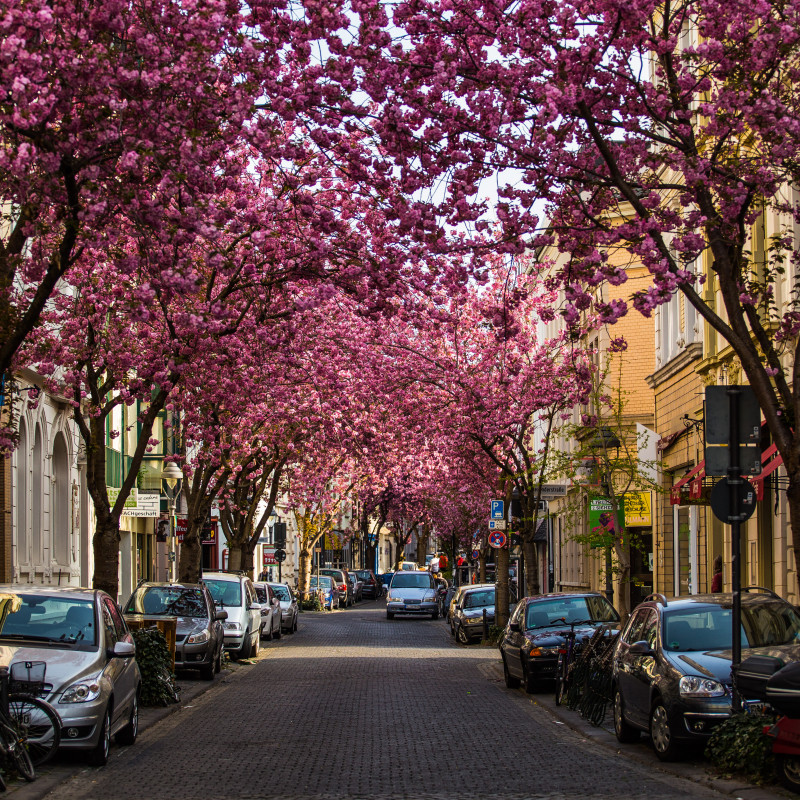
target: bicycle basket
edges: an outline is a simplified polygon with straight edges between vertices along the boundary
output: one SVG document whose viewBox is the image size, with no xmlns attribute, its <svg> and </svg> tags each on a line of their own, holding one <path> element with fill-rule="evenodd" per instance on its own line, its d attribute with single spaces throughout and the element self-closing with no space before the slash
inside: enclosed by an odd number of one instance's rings
<svg viewBox="0 0 800 800">
<path fill-rule="evenodd" d="M 11 664 L 9 675 L 9 692 L 14 693 L 23 693 L 36 695 L 42 692 L 45 683 L 46 661 L 21 661 Z"/>
</svg>

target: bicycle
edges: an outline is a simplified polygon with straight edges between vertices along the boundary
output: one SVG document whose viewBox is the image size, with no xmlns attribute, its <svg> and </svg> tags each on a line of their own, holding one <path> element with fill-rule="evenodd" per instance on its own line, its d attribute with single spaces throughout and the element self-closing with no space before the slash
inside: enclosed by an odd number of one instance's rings
<svg viewBox="0 0 800 800">
<path fill-rule="evenodd" d="M 0 667 L 0 752 L 26 781 L 35 780 L 35 767 L 43 765 L 52 758 L 60 745 L 61 731 L 61 719 L 56 710 L 50 704 L 36 696 L 44 691 L 45 662 L 22 661 L 12 664 L 10 668 Z"/>
<path fill-rule="evenodd" d="M 565 699 L 570 687 L 571 670 L 576 654 L 576 638 L 575 627 L 582 625 L 593 624 L 597 622 L 591 619 L 568 622 L 563 618 L 563 624 L 570 627 L 569 632 L 564 634 L 565 641 L 564 645 L 560 646 L 556 670 L 555 704 L 559 706 Z"/>
</svg>

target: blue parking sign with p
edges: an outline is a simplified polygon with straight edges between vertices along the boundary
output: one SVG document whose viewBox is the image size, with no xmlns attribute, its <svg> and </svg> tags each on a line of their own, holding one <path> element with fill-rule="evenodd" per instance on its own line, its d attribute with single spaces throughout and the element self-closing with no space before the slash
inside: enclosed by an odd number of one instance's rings
<svg viewBox="0 0 800 800">
<path fill-rule="evenodd" d="M 504 520 L 504 500 L 491 500 L 491 520 Z"/>
</svg>

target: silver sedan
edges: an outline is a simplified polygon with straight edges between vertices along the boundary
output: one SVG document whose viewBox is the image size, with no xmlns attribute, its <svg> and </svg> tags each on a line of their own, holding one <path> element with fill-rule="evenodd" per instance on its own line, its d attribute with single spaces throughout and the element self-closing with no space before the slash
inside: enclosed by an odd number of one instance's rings
<svg viewBox="0 0 800 800">
<path fill-rule="evenodd" d="M 269 584 L 280 603 L 281 613 L 282 617 L 281 624 L 283 631 L 290 633 L 296 632 L 298 625 L 298 607 L 296 598 L 288 585 L 280 583 Z"/>
</svg>

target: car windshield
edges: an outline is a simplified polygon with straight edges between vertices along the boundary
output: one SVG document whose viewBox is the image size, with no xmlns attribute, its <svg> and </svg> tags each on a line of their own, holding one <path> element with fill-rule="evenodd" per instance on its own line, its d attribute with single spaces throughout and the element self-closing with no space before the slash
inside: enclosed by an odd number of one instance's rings
<svg viewBox="0 0 800 800">
<path fill-rule="evenodd" d="M 256 593 L 257 599 L 260 604 L 264 604 L 268 603 L 268 594 L 267 590 L 263 587 L 259 586 L 254 586 Z"/>
<path fill-rule="evenodd" d="M 729 604 L 725 606 L 716 605 L 702 606 L 664 613 L 664 648 L 676 652 L 725 650 L 732 647 L 732 610 Z M 787 604 L 779 601 L 773 602 L 766 601 L 750 604 L 743 604 L 741 638 L 743 647 L 762 647 L 800 643 L 800 616 Z"/>
<path fill-rule="evenodd" d="M 227 607 L 235 607 L 240 606 L 242 601 L 241 586 L 239 581 L 233 581 L 209 579 L 205 581 L 215 603 L 220 606 Z"/>
<path fill-rule="evenodd" d="M 310 584 L 312 588 L 321 588 L 328 589 L 332 588 L 333 580 L 330 576 L 322 576 L 318 578 L 315 576 L 311 578 L 311 582 Z"/>
<path fill-rule="evenodd" d="M 464 600 L 464 608 L 479 608 L 495 605 L 495 591 L 491 589 L 480 591 L 475 591 L 467 593 Z"/>
<path fill-rule="evenodd" d="M 21 607 L 15 612 L 9 613 L 0 633 L 0 640 L 10 640 L 27 639 L 38 641 L 91 645 L 97 645 L 97 630 L 94 603 L 93 599 L 78 599 L 61 596 L 23 594 Z"/>
<path fill-rule="evenodd" d="M 408 588 L 415 588 L 426 589 L 431 588 L 431 579 L 429 575 L 425 574 L 410 574 L 396 573 L 391 584 L 391 589 Z"/>
<path fill-rule="evenodd" d="M 198 618 L 208 618 L 206 603 L 201 590 L 196 588 L 148 586 L 141 586 L 131 596 L 124 613 L 133 613 Z"/>
<path fill-rule="evenodd" d="M 320 575 L 328 576 L 334 579 L 338 583 L 344 583 L 344 576 L 342 572 L 336 571 L 327 571 L 321 570 Z"/>
<path fill-rule="evenodd" d="M 530 629 L 590 620 L 594 622 L 619 622 L 619 616 L 614 608 L 605 598 L 598 596 L 576 596 L 555 598 L 530 603 L 526 610 L 526 629 Z"/>
<path fill-rule="evenodd" d="M 371 576 L 369 572 L 365 571 L 357 571 L 356 574 L 360 580 L 365 581 L 369 580 Z"/>
<path fill-rule="evenodd" d="M 274 593 L 280 601 L 291 601 L 291 594 L 288 587 L 278 585 L 272 587 Z"/>
</svg>

